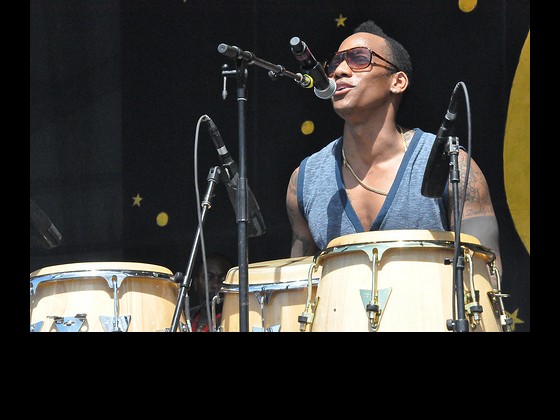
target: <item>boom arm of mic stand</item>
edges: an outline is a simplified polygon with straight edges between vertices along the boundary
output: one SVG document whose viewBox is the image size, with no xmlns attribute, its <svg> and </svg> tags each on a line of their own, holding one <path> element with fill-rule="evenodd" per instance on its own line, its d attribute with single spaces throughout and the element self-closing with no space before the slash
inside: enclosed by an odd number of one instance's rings
<svg viewBox="0 0 560 420">
<path fill-rule="evenodd" d="M 312 87 L 312 80 L 308 75 L 300 73 L 296 73 L 286 70 L 284 66 L 275 64 L 259 58 L 253 53 L 248 51 L 244 51 L 235 46 L 230 46 L 223 43 L 218 46 L 218 51 L 222 54 L 228 57 L 246 61 L 248 65 L 254 64 L 265 69 L 269 70 L 269 76 L 272 80 L 276 80 L 281 76 L 287 76 L 291 78 L 304 88 Z"/>
<path fill-rule="evenodd" d="M 215 166 L 210 169 L 207 179 L 208 181 L 207 191 L 201 203 L 202 210 L 201 215 L 201 223 L 199 223 L 195 236 L 187 268 L 185 274 L 181 280 L 181 283 L 179 288 L 177 302 L 172 321 L 172 324 L 169 331 L 172 332 L 176 332 L 179 324 L 180 314 L 183 307 L 186 295 L 191 286 L 192 280 L 192 273 L 194 264 L 200 244 L 201 230 L 206 218 L 206 213 L 211 207 L 211 200 L 214 195 L 214 191 L 216 186 L 219 181 L 221 170 L 219 166 Z M 187 325 L 189 325 L 190 316 L 189 312 L 184 314 L 187 319 Z M 191 332 L 189 327 L 189 332 Z"/>
</svg>

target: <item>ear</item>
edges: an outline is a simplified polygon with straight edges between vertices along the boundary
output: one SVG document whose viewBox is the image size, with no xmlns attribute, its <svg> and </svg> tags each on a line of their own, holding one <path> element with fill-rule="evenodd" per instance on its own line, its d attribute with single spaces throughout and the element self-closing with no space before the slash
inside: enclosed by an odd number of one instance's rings
<svg viewBox="0 0 560 420">
<path fill-rule="evenodd" d="M 390 91 L 395 94 L 402 93 L 407 89 L 409 82 L 408 77 L 404 71 L 400 71 L 393 74 L 390 87 Z"/>
</svg>

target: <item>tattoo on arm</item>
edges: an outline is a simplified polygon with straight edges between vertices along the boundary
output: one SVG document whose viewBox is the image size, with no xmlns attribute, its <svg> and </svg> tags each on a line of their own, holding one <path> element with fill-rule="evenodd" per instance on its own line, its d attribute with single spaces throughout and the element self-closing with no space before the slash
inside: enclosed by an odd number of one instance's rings
<svg viewBox="0 0 560 420">
<path fill-rule="evenodd" d="M 465 218 L 480 216 L 485 216 L 494 215 L 494 212 L 490 197 L 488 186 L 485 178 L 482 172 L 476 163 L 472 160 L 466 191 L 465 190 L 466 171 L 467 167 L 466 160 L 467 156 L 465 152 L 460 153 L 459 164 L 458 164 L 460 176 L 459 191 L 459 204 L 462 205 L 464 199 L 463 216 Z M 449 198 L 450 220 L 453 221 L 454 207 L 451 185 L 449 191 Z M 452 221 L 451 225 L 455 224 Z"/>
</svg>

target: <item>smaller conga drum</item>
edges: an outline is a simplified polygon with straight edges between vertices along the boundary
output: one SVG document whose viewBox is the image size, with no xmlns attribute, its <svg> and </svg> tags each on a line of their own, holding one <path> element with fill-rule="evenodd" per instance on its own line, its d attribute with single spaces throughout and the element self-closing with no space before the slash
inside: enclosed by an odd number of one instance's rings
<svg viewBox="0 0 560 420">
<path fill-rule="evenodd" d="M 502 332 L 500 307 L 497 303 L 502 294 L 491 285 L 490 265 L 495 259 L 494 253 L 472 236 L 461 233 L 459 254 L 464 256 L 463 284 L 465 313 L 459 317 L 453 270 L 455 244 L 453 232 L 418 230 L 391 230 L 367 232 L 342 236 L 333 240 L 314 259 L 322 269 L 315 300 L 310 306 L 314 309 L 306 327 L 312 332 L 346 331 L 363 332 L 438 332 L 451 331 L 457 318 L 468 320 L 469 332 Z"/>
<path fill-rule="evenodd" d="M 300 326 L 298 319 L 304 309 L 307 300 L 314 297 L 320 275 L 320 270 L 314 270 L 313 257 L 299 257 L 267 261 L 248 264 L 248 319 L 250 332 L 300 332 Z M 219 294 L 223 297 L 223 302 L 220 332 L 240 332 L 239 305 L 239 267 L 233 267 L 228 272 Z"/>
<path fill-rule="evenodd" d="M 31 320 L 30 331 L 35 332 L 159 332 L 168 331 L 171 325 L 178 295 L 178 284 L 174 282 L 172 272 L 167 268 L 156 265 L 132 262 L 88 262 L 49 266 L 30 273 L 30 312 Z"/>
</svg>

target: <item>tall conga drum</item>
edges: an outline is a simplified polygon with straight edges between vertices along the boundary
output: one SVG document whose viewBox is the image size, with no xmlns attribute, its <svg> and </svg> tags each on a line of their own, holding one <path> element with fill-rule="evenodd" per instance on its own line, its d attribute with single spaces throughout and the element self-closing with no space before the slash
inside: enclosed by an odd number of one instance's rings
<svg viewBox="0 0 560 420">
<path fill-rule="evenodd" d="M 315 258 L 315 264 L 321 268 L 321 274 L 314 300 L 306 303 L 311 309 L 306 327 L 309 332 L 351 331 L 358 332 L 451 332 L 454 320 L 458 318 L 455 289 L 453 260 L 455 251 L 454 232 L 421 230 L 396 230 L 391 231 L 376 231 L 347 235 L 334 239 Z M 491 285 L 490 269 L 496 257 L 490 249 L 485 247 L 473 236 L 460 234 L 460 255 L 464 256 L 463 284 L 465 315 L 459 318 L 468 320 L 469 332 L 502 332 L 501 292 Z"/>
</svg>

